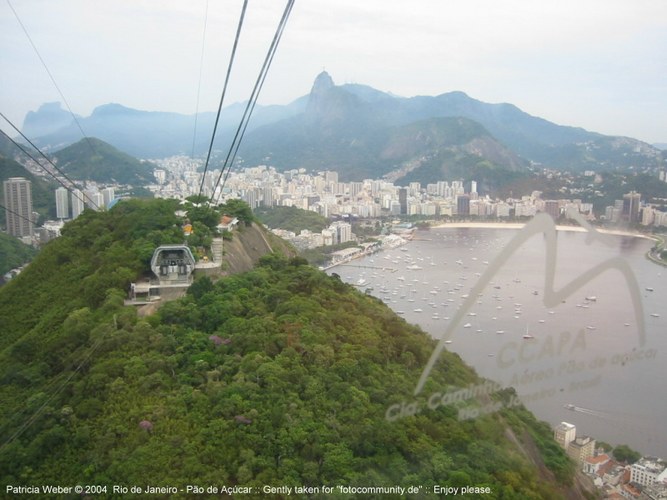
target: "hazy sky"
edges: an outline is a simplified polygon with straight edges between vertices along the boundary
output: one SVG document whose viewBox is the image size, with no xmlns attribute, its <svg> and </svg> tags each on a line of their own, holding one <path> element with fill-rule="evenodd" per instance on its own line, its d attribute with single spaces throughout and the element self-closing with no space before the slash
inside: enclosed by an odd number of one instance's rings
<svg viewBox="0 0 667 500">
<path fill-rule="evenodd" d="M 634 137 L 649 142 L 667 142 L 667 0 L 297 0 L 260 99 L 261 104 L 283 104 L 308 93 L 316 75 L 325 68 L 337 83 L 361 83 L 402 96 L 435 95 L 459 89 L 484 102 L 510 102 L 529 113 L 563 125 L 578 126 L 601 133 Z M 204 50 L 199 111 L 213 111 L 217 107 L 242 0 L 10 0 L 74 112 L 86 116 L 97 106 L 114 101 L 135 109 L 195 113 L 203 44 Z M 61 99 L 6 0 L 0 2 L 0 110 L 19 126 L 28 111 L 37 109 L 40 104 Z M 247 100 L 285 3 L 278 0 L 250 0 L 227 102 Z"/>
</svg>

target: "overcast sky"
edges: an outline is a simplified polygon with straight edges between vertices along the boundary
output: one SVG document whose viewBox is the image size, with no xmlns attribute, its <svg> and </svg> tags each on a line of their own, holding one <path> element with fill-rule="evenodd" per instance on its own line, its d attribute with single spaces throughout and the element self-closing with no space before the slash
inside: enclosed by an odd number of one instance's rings
<svg viewBox="0 0 667 500">
<path fill-rule="evenodd" d="M 261 104 L 283 104 L 308 93 L 316 75 L 325 68 L 337 84 L 358 83 L 403 96 L 432 95 L 458 90 L 484 102 L 509 102 L 529 113 L 563 125 L 578 126 L 604 134 L 624 135 L 650 142 L 667 142 L 667 0 L 297 0 L 260 99 Z M 217 109 L 242 0 L 9 0 L 74 112 L 87 117 L 96 106 L 112 102 L 143 110 L 170 111 L 189 114 Z M 27 112 L 61 98 L 12 11 L 8 0 L 0 1 L 0 110 L 20 127 Z M 250 0 L 227 102 L 247 100 L 285 4 L 279 0 Z M 202 47 L 203 60 L 199 108 L 197 103 Z"/>
</svg>

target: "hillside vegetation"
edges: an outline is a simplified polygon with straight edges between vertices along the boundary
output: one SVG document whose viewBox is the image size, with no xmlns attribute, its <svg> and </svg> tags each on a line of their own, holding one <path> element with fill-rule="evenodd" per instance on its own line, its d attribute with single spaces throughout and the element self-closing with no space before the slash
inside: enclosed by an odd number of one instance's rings
<svg viewBox="0 0 667 500">
<path fill-rule="evenodd" d="M 74 179 L 89 180 L 104 183 L 113 183 L 137 185 L 147 184 L 153 181 L 153 165 L 147 162 L 142 162 L 131 156 L 120 151 L 106 142 L 93 138 L 86 138 L 55 153 L 58 165 L 62 170 Z"/>
<path fill-rule="evenodd" d="M 0 232 L 0 275 L 1 275 L 12 269 L 20 266 L 31 260 L 37 252 L 33 247 L 24 244 L 16 238 Z"/>
<path fill-rule="evenodd" d="M 464 421 L 457 419 L 458 406 L 449 405 L 391 422 L 384 417 L 388 406 L 412 399 L 414 386 L 435 342 L 419 329 L 409 325 L 381 302 L 309 266 L 301 259 L 266 255 L 255 270 L 218 280 L 198 279 L 183 299 L 165 304 L 154 315 L 139 319 L 135 310 L 121 305 L 126 282 L 144 269 L 151 247 L 176 240 L 178 229 L 169 200 L 121 203 L 106 213 L 87 212 L 65 228 L 62 237 L 47 245 L 27 270 L 0 291 L 0 480 L 5 484 L 189 485 L 237 485 L 254 488 L 249 497 L 258 497 L 261 485 L 330 485 L 365 486 L 422 485 L 425 491 L 435 485 L 490 487 L 490 498 L 561 498 L 571 491 L 572 465 L 552 439 L 548 425 L 538 423 L 523 407 Z M 424 394 L 482 382 L 456 355 L 446 352 L 424 388 Z M 526 454 L 525 449 L 539 450 L 539 454 Z"/>
<path fill-rule="evenodd" d="M 299 234 L 301 230 L 306 229 L 315 232 L 319 232 L 324 229 L 329 225 L 328 219 L 311 210 L 305 210 L 294 207 L 287 207 L 280 206 L 276 207 L 260 207 L 254 211 L 257 218 L 265 225 L 270 228 L 275 229 L 279 228 Z"/>
</svg>

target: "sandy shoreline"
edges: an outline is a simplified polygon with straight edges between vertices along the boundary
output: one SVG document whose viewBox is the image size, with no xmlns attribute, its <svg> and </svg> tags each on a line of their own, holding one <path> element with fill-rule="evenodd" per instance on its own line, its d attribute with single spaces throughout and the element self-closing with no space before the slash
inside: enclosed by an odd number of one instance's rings
<svg viewBox="0 0 667 500">
<path fill-rule="evenodd" d="M 521 229 L 526 225 L 523 223 L 501 223 L 479 222 L 459 222 L 455 223 L 448 223 L 431 226 L 432 229 L 446 229 L 469 228 L 492 229 Z M 655 238 L 645 234 L 618 230 L 614 230 L 595 228 L 600 233 L 622 236 L 636 237 L 655 240 Z M 579 226 L 567 226 L 560 225 L 556 226 L 557 231 L 587 232 L 587 229 Z"/>
</svg>

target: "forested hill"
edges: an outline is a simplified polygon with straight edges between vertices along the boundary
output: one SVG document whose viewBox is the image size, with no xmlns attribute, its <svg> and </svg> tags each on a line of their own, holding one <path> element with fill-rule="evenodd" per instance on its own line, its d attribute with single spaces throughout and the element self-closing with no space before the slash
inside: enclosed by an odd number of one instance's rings
<svg viewBox="0 0 667 500">
<path fill-rule="evenodd" d="M 141 161 L 117 149 L 104 141 L 90 137 L 57 151 L 54 155 L 61 169 L 75 179 L 96 181 L 106 183 L 114 183 L 138 185 L 144 185 L 153 181 L 153 170 L 155 166 L 148 162 Z"/>
<path fill-rule="evenodd" d="M 34 248 L 21 242 L 18 238 L 0 232 L 0 276 L 14 268 L 21 266 L 32 259 L 37 252 Z M 0 213 L 0 216 L 5 215 Z"/>
<path fill-rule="evenodd" d="M 459 421 L 457 405 L 448 405 L 390 422 L 384 417 L 388 406 L 414 399 L 411 392 L 435 344 L 425 333 L 409 325 L 379 301 L 311 267 L 298 258 L 286 259 L 271 253 L 254 270 L 212 282 L 205 278 L 196 281 L 185 298 L 163 305 L 156 314 L 141 319 L 121 301 L 126 280 L 141 270 L 151 247 L 178 237 L 168 200 L 146 202 L 119 204 L 107 213 L 86 212 L 64 230 L 62 237 L 47 245 L 24 273 L 0 290 L 0 482 L 5 485 L 81 484 L 110 485 L 158 485 L 182 488 L 191 484 L 252 487 L 248 498 L 261 497 L 261 486 L 420 486 L 425 493 L 435 485 L 488 487 L 493 493 L 487 498 L 578 498 L 580 491 L 571 487 L 573 467 L 551 437 L 551 430 L 522 408 L 507 409 L 472 420 Z M 424 395 L 482 382 L 455 354 L 445 353 L 424 389 Z M 539 455 L 524 452 L 539 449 Z"/>
</svg>

